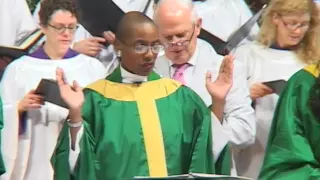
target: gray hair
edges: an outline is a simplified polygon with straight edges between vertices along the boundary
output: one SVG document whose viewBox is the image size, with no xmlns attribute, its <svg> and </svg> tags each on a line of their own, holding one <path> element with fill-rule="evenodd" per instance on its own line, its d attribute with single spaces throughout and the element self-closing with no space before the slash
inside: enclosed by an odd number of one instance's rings
<svg viewBox="0 0 320 180">
<path fill-rule="evenodd" d="M 158 15 L 158 9 L 163 5 L 167 3 L 172 3 L 173 1 L 177 2 L 180 6 L 185 7 L 191 10 L 192 16 L 192 22 L 196 22 L 198 18 L 198 15 L 194 7 L 192 0 L 159 0 L 159 1 L 156 5 L 154 13 L 153 19 L 156 20 Z"/>
</svg>

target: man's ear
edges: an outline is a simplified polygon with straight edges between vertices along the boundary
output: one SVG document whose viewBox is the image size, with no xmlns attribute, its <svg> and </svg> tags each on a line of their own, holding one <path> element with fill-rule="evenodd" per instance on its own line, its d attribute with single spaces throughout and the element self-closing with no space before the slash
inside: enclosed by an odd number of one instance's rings
<svg viewBox="0 0 320 180">
<path fill-rule="evenodd" d="M 196 22 L 198 27 L 201 28 L 202 28 L 202 18 L 198 18 L 198 20 Z"/>
<path fill-rule="evenodd" d="M 113 45 L 114 47 L 114 49 L 117 53 L 117 51 L 121 50 L 121 43 L 116 39 Z"/>
<path fill-rule="evenodd" d="M 195 25 L 196 25 L 195 29 L 196 27 L 195 33 L 198 37 L 199 36 L 202 26 L 202 18 L 198 18 L 196 21 Z"/>
</svg>

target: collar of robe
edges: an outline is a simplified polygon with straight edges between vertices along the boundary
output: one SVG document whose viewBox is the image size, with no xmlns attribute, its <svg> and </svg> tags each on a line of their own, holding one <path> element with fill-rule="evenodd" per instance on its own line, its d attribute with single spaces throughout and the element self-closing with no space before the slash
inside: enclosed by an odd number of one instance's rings
<svg viewBox="0 0 320 180">
<path fill-rule="evenodd" d="M 27 56 L 33 57 L 38 59 L 49 60 L 51 59 L 48 55 L 44 50 L 44 47 L 42 46 L 40 46 L 37 50 Z M 79 53 L 75 51 L 70 48 L 69 48 L 66 53 L 63 57 L 62 59 L 67 59 L 72 58 L 78 55 L 79 55 Z"/>
<path fill-rule="evenodd" d="M 120 67 L 119 65 L 110 75 L 106 77 L 106 79 L 113 82 L 122 83 L 122 77 Z M 147 80 L 150 81 L 157 80 L 161 78 L 158 74 L 153 71 L 147 76 Z"/>
<path fill-rule="evenodd" d="M 292 51 L 292 50 L 296 49 L 297 46 L 282 47 L 281 48 L 278 44 L 274 43 L 272 44 L 271 44 L 270 48 L 278 50 Z"/>
</svg>

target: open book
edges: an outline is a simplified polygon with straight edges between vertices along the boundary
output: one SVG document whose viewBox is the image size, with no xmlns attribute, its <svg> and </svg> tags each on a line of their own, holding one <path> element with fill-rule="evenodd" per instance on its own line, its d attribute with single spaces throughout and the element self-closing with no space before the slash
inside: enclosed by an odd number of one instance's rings
<svg viewBox="0 0 320 180">
<path fill-rule="evenodd" d="M 41 95 L 43 96 L 45 101 L 49 102 L 64 108 L 68 108 L 67 104 L 65 103 L 61 97 L 59 87 L 56 81 L 51 79 L 41 79 L 41 80 L 37 88 L 36 89 L 36 94 Z"/>
<path fill-rule="evenodd" d="M 244 177 L 236 176 L 218 175 L 213 174 L 209 174 L 193 173 L 189 173 L 191 174 L 176 175 L 165 177 L 146 177 L 138 176 L 134 177 L 134 180 L 148 180 L 146 179 L 155 180 L 172 179 L 199 179 L 216 180 L 251 180 L 253 179 Z"/>
<path fill-rule="evenodd" d="M 264 82 L 262 83 L 272 89 L 275 94 L 280 95 L 282 93 L 286 86 L 287 82 L 286 80 L 281 79 L 279 80 L 270 81 L 266 82 Z"/>
<path fill-rule="evenodd" d="M 13 59 L 16 59 L 24 55 L 28 54 L 29 50 L 44 36 L 40 29 L 36 29 L 36 30 L 32 32 L 27 36 L 23 39 L 19 41 L 19 43 L 15 46 L 5 46 L 1 45 L 0 48 L 0 56 L 7 56 Z"/>
</svg>

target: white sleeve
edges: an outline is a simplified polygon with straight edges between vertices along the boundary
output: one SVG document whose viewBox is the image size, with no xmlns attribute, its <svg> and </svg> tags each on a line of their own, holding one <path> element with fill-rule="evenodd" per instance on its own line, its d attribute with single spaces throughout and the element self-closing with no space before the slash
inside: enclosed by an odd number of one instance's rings
<svg viewBox="0 0 320 180">
<path fill-rule="evenodd" d="M 37 5 L 32 15 L 33 17 L 33 19 L 36 25 L 39 27 L 40 21 L 39 16 L 38 12 L 39 13 L 41 6 L 41 0 L 40 1 Z"/>
<path fill-rule="evenodd" d="M 19 123 L 19 117 L 17 107 L 18 102 L 21 98 L 20 96 L 17 78 L 17 73 L 20 70 L 15 67 L 13 62 L 7 67 L 0 84 L 0 92 L 2 100 L 3 110 L 3 122 L 4 126 L 1 132 L 1 149 L 6 170 L 6 173 L 0 177 L 1 180 L 10 180 L 13 172 L 13 169 L 15 165 L 18 152 L 18 145 Z"/>
<path fill-rule="evenodd" d="M 235 0 L 235 5 L 237 8 L 240 14 L 241 25 L 245 24 L 253 15 L 253 14 L 248 6 L 245 1 L 246 0 Z M 257 35 L 259 31 L 259 27 L 257 23 L 252 27 L 252 28 L 250 33 L 247 39 L 251 41 L 254 40 Z"/>
<path fill-rule="evenodd" d="M 213 114 L 215 113 L 211 113 L 212 137 L 213 145 L 212 150 L 215 162 L 216 161 L 217 161 L 220 155 L 220 154 L 228 143 L 229 142 L 229 138 L 227 134 L 227 133 L 224 132 L 223 127 L 221 123 L 218 118 Z"/>
<path fill-rule="evenodd" d="M 33 19 L 27 3 L 25 0 L 16 0 L 16 6 L 14 7 L 19 7 L 15 9 L 15 13 L 13 14 L 17 15 L 13 17 L 19 17 L 15 20 L 17 20 L 17 24 L 16 37 L 16 45 L 22 39 L 28 35 L 37 28 L 35 23 Z"/>
<path fill-rule="evenodd" d="M 249 80 L 251 77 L 255 68 L 256 59 L 254 58 L 252 58 L 251 52 L 254 47 L 256 43 L 257 42 L 249 42 L 251 43 L 244 44 L 237 47 L 233 50 L 232 55 L 237 59 L 235 60 L 240 61 L 243 66 L 243 69 L 247 80 L 250 85 Z"/>
<path fill-rule="evenodd" d="M 70 146 L 69 161 L 70 171 L 73 172 L 74 172 L 74 169 L 77 163 L 78 157 L 80 153 L 80 141 L 82 137 L 84 129 L 83 126 L 82 126 L 77 133 L 75 145 L 75 149 L 73 150 L 72 151 L 71 144 L 71 135 L 69 130 Z"/>
<path fill-rule="evenodd" d="M 81 25 L 79 25 L 78 29 L 77 29 L 75 34 L 74 37 L 73 42 L 77 42 L 88 38 L 90 38 L 93 36 Z"/>
<path fill-rule="evenodd" d="M 256 123 L 255 119 L 254 110 L 251 105 L 252 101 L 249 94 L 249 90 L 246 78 L 245 68 L 244 70 L 243 64 L 236 59 L 235 61 L 233 86 L 228 94 L 226 99 L 226 103 L 224 112 L 224 116 L 223 129 L 227 133 L 230 140 L 231 144 L 237 147 L 245 147 L 254 143 L 256 132 Z"/>
<path fill-rule="evenodd" d="M 92 71 L 91 76 L 92 74 L 92 80 L 91 80 L 92 82 L 91 83 L 96 81 L 97 80 L 104 79 L 107 75 L 108 74 L 107 70 L 103 64 L 102 62 L 95 58 L 84 55 L 85 56 L 87 57 L 90 63 L 89 68 L 90 66 L 90 71 Z"/>
</svg>

